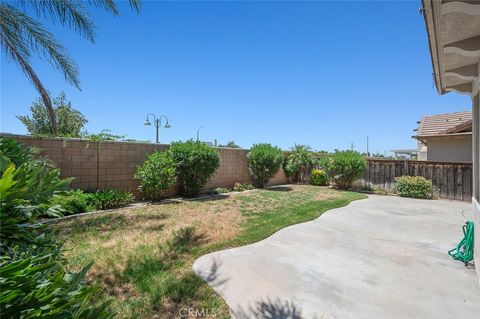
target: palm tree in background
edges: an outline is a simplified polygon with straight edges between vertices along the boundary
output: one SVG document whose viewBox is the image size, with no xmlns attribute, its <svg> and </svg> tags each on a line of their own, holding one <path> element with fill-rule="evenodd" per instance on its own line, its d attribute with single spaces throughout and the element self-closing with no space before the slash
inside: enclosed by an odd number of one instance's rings
<svg viewBox="0 0 480 319">
<path fill-rule="evenodd" d="M 33 54 L 42 56 L 64 75 L 65 80 L 80 89 L 78 68 L 74 61 L 68 55 L 66 50 L 37 19 L 47 19 L 73 29 L 90 42 L 94 43 L 95 36 L 94 32 L 95 26 L 88 9 L 92 7 L 101 8 L 115 15 L 119 15 L 119 11 L 114 0 L 29 0 L 7 1 L 1 0 L 0 5 L 0 42 L 3 49 L 12 62 L 15 62 L 30 80 L 40 95 L 48 112 L 52 134 L 57 134 L 56 118 L 48 92 L 29 62 Z M 139 14 L 141 0 L 129 0 L 130 7 Z"/>
</svg>

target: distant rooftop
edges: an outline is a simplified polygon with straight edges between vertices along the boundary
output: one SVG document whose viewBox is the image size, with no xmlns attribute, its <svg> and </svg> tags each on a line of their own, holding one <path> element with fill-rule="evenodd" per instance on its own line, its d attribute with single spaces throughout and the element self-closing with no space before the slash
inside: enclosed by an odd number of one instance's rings
<svg viewBox="0 0 480 319">
<path fill-rule="evenodd" d="M 456 112 L 432 115 L 427 115 L 422 117 L 421 121 L 419 121 L 419 126 L 415 137 L 440 136 L 452 135 L 453 134 L 460 135 L 471 134 L 472 130 L 472 111 L 465 111 L 463 112 Z"/>
</svg>

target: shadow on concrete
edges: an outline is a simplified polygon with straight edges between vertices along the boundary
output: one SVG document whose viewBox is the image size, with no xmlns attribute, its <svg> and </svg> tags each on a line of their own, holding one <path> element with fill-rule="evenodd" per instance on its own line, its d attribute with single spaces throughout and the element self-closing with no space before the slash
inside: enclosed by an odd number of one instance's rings
<svg viewBox="0 0 480 319">
<path fill-rule="evenodd" d="M 232 309 L 232 317 L 236 319 L 248 319 L 252 318 L 261 319 L 300 319 L 304 318 L 301 313 L 301 308 L 292 301 L 278 299 L 272 300 L 268 298 L 265 300 L 261 300 L 257 302 L 253 305 L 246 309 L 239 308 L 234 311 Z"/>
<path fill-rule="evenodd" d="M 208 270 L 198 271 L 196 271 L 196 274 L 206 282 L 206 283 L 215 288 L 223 285 L 230 279 L 226 277 L 221 277 L 221 273 L 219 270 L 221 266 L 221 263 L 216 259 L 214 259 L 212 264 L 211 265 Z"/>
</svg>

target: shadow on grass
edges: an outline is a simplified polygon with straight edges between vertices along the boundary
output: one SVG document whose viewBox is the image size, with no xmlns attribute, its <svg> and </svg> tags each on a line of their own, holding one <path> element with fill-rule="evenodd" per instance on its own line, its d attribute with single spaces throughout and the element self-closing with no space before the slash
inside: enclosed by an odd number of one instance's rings
<svg viewBox="0 0 480 319">
<path fill-rule="evenodd" d="M 167 219 L 166 214 L 158 214 L 154 215 L 146 214 L 140 214 L 128 217 L 122 214 L 114 213 L 108 213 L 108 214 L 78 219 L 73 222 L 66 224 L 58 224 L 52 227 L 60 229 L 65 233 L 71 236 L 85 233 L 86 230 L 91 233 L 97 233 L 102 232 L 115 231 L 120 229 L 129 230 L 139 229 L 140 230 L 146 228 L 140 223 L 145 222 L 149 222 Z M 159 231 L 163 226 L 161 225 L 152 230 Z M 138 222 L 140 225 L 136 225 Z"/>
<path fill-rule="evenodd" d="M 284 192 L 288 192 L 293 191 L 293 188 L 292 188 L 288 186 L 280 186 L 278 187 L 272 187 L 264 189 L 267 191 Z"/>
<path fill-rule="evenodd" d="M 190 252 L 201 244 L 205 237 L 203 234 L 196 234 L 194 227 L 185 227 L 176 231 L 170 239 L 163 245 L 159 247 L 154 245 L 141 245 L 136 248 L 135 253 L 131 255 L 128 259 L 126 267 L 123 273 L 117 274 L 124 282 L 129 282 L 133 284 L 140 290 L 147 294 L 154 309 L 158 310 L 166 298 L 175 304 L 186 304 L 199 296 L 197 291 L 202 284 L 202 280 L 191 271 L 183 274 L 176 274 L 175 270 L 183 265 L 188 257 Z"/>
</svg>

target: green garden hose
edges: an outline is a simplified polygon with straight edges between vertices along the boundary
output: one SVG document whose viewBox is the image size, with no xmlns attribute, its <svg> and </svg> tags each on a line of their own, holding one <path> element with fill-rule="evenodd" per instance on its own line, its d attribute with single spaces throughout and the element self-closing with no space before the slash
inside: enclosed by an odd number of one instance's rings
<svg viewBox="0 0 480 319">
<path fill-rule="evenodd" d="M 456 247 L 448 252 L 451 257 L 455 260 L 459 260 L 463 262 L 467 265 L 473 258 L 474 238 L 474 223 L 471 221 L 467 221 L 463 228 L 464 238 L 460 241 Z"/>
</svg>

